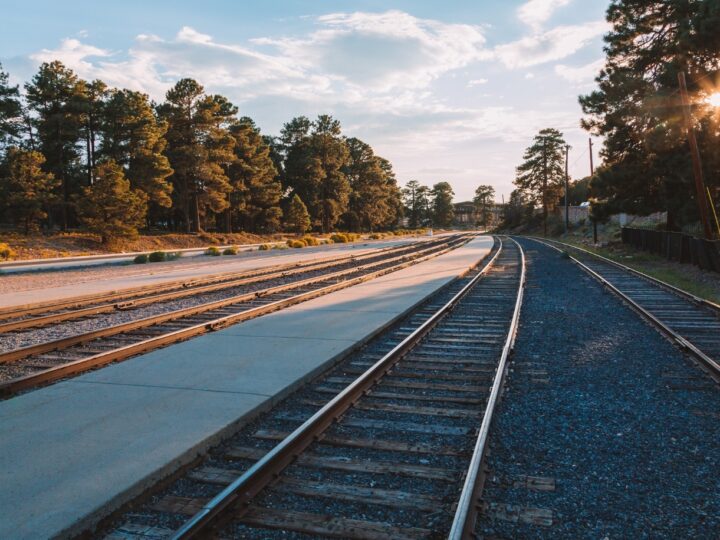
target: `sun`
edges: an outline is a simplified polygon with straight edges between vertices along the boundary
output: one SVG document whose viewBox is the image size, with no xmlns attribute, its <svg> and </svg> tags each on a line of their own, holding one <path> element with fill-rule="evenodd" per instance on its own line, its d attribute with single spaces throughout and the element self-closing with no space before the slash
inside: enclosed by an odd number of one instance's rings
<svg viewBox="0 0 720 540">
<path fill-rule="evenodd" d="M 706 97 L 706 102 L 713 107 L 720 108 L 720 92 L 716 92 Z"/>
</svg>

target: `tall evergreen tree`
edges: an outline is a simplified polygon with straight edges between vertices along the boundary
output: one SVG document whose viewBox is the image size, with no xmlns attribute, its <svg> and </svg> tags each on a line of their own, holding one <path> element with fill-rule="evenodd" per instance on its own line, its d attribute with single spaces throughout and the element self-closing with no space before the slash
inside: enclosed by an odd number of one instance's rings
<svg viewBox="0 0 720 540">
<path fill-rule="evenodd" d="M 311 220 L 307 208 L 303 202 L 297 194 L 294 194 L 288 206 L 285 220 L 286 226 L 289 231 L 294 232 L 299 235 L 305 233 L 310 228 Z"/>
<path fill-rule="evenodd" d="M 174 188 L 175 202 L 187 232 L 198 232 L 202 230 L 202 219 L 210 212 L 220 213 L 228 206 L 227 194 L 232 190 L 225 171 L 233 159 L 233 139 L 224 126 L 228 121 L 228 109 L 226 104 L 204 93 L 203 86 L 191 79 L 183 79 L 167 92 L 166 101 L 160 108 L 161 117 L 169 123 L 166 137 L 168 142 L 167 154 L 174 172 L 171 178 Z"/>
<path fill-rule="evenodd" d="M 540 131 L 534 138 L 533 144 L 526 149 L 523 158 L 523 163 L 517 167 L 515 184 L 529 199 L 542 208 L 543 216 L 544 233 L 547 234 L 547 218 L 549 210 L 553 209 L 563 188 L 565 179 L 564 166 L 564 151 L 565 143 L 562 133 L 553 128 L 547 128 Z"/>
<path fill-rule="evenodd" d="M 147 196 L 139 190 L 131 188 L 130 183 L 125 177 L 122 168 L 110 160 L 98 164 L 94 173 L 95 181 L 93 185 L 84 188 L 82 196 L 78 197 L 78 210 L 81 220 L 89 230 L 101 236 L 102 243 L 111 244 L 121 239 L 131 239 L 137 236 L 138 230 L 145 222 L 147 207 Z"/>
<path fill-rule="evenodd" d="M 93 174 L 96 163 L 96 154 L 100 124 L 108 91 L 105 83 L 99 80 L 88 82 L 80 80 L 78 84 L 76 98 L 77 102 L 75 106 L 80 117 L 82 134 L 85 140 L 85 149 L 87 182 L 90 186 L 94 182 Z"/>
<path fill-rule="evenodd" d="M 454 214 L 453 199 L 454 193 L 451 186 L 448 182 L 439 182 L 433 186 L 432 191 L 433 224 L 437 227 L 447 227 L 451 226 L 454 218 Z"/>
<path fill-rule="evenodd" d="M 476 189 L 473 201 L 479 218 L 477 222 L 485 227 L 488 226 L 490 214 L 490 208 L 494 203 L 495 191 L 493 187 L 489 185 L 481 185 Z"/>
<path fill-rule="evenodd" d="M 81 137 L 82 122 L 79 106 L 80 83 L 76 75 L 59 61 L 43 63 L 30 83 L 25 85 L 28 105 L 34 114 L 33 121 L 38 139 L 38 148 L 46 158 L 45 170 L 52 173 L 61 182 L 61 221 L 64 229 L 68 227 L 72 195 L 79 192 L 81 184 L 78 143 Z"/>
<path fill-rule="evenodd" d="M 250 118 L 243 118 L 230 127 L 230 132 L 234 140 L 234 158 L 229 168 L 229 176 L 233 191 L 229 194 L 230 205 L 226 212 L 229 219 L 232 211 L 235 220 L 245 229 L 257 232 L 273 232 L 279 228 L 282 213 L 279 204 L 282 193 L 282 187 L 271 154 L 271 150 Z M 231 232 L 230 223 L 226 223 L 226 231 Z"/>
<path fill-rule="evenodd" d="M 685 72 L 688 77 L 688 89 L 694 98 L 693 113 L 697 121 L 696 128 L 708 184 L 720 187 L 720 156 L 717 151 L 720 140 L 719 118 L 700 99 L 711 92 L 720 72 L 720 31 L 720 8 L 716 0 L 613 0 L 606 13 L 612 28 L 605 38 L 606 65 L 597 78 L 598 90 L 579 98 L 586 116 L 583 126 L 604 139 L 602 154 L 604 163 L 591 183 L 594 214 L 602 220 L 617 212 L 646 214 L 666 210 L 669 230 L 698 219 L 698 208 L 678 93 L 678 73 Z"/>
<path fill-rule="evenodd" d="M 152 222 L 153 208 L 169 208 L 172 204 L 171 196 L 173 187 L 168 178 L 172 173 L 168 158 L 164 154 L 167 143 L 165 136 L 167 129 L 167 123 L 158 119 L 146 94 L 129 90 L 112 90 L 109 94 L 103 113 L 99 130 L 101 135 L 101 145 L 98 154 L 104 158 L 110 159 L 122 167 L 133 189 L 139 189 L 148 195 L 150 206 L 150 218 Z"/>
<path fill-rule="evenodd" d="M 343 171 L 349 157 L 347 146 L 341 135 L 340 123 L 329 115 L 321 115 L 309 126 L 306 118 L 300 117 L 286 124 L 281 137 L 286 148 L 285 171 L 285 183 L 307 204 L 313 221 L 318 224 L 324 233 L 332 229 L 346 210 L 351 189 L 346 176 Z"/>
<path fill-rule="evenodd" d="M 20 134 L 22 121 L 22 108 L 20 100 L 18 87 L 9 85 L 9 75 L 2 70 L 2 64 L 0 64 L 0 160 L 1 160 L 7 147 L 15 143 Z"/>
<path fill-rule="evenodd" d="M 397 196 L 398 189 L 392 169 L 387 161 L 375 155 L 372 148 L 367 144 L 356 138 L 347 138 L 346 142 L 349 153 L 349 158 L 343 171 L 348 179 L 351 190 L 348 209 L 346 216 L 350 230 L 373 230 L 391 223 L 397 220 L 398 214 Z"/>
<path fill-rule="evenodd" d="M 422 225 L 429 217 L 429 211 L 430 205 L 429 198 L 430 190 L 427 186 L 421 185 L 417 180 L 410 180 L 402 190 L 405 213 L 408 218 L 408 223 L 409 227 L 415 229 Z"/>
<path fill-rule="evenodd" d="M 0 193 L 9 216 L 22 225 L 26 234 L 36 229 L 40 221 L 46 219 L 48 208 L 56 198 L 55 191 L 59 184 L 52 174 L 41 170 L 45 160 L 42 154 L 36 151 L 20 149 L 16 147 L 10 147 L 7 152 L 6 163 L 3 168 L 6 172 L 0 183 Z"/>
</svg>

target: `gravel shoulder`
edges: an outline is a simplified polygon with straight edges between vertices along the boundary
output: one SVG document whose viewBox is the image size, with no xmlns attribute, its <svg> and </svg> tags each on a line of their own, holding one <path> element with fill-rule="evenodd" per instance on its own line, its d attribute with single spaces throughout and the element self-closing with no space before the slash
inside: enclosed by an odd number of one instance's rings
<svg viewBox="0 0 720 540">
<path fill-rule="evenodd" d="M 677 348 L 567 259 L 531 240 L 520 240 L 528 258 L 528 286 L 506 391 L 492 430 L 488 463 L 491 470 L 483 497 L 488 509 L 477 526 L 478 534 L 485 537 L 526 538 L 714 538 L 720 528 L 720 478 L 716 473 L 720 464 L 720 389 Z M 524 475 L 554 479 L 555 491 L 534 491 L 522 485 Z M 552 525 L 524 523 L 540 516 L 546 518 L 552 513 Z"/>
</svg>

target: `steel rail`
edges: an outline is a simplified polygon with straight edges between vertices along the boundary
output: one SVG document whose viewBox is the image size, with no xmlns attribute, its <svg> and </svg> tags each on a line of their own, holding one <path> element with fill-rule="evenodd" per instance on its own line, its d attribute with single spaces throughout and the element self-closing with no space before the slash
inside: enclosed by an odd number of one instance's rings
<svg viewBox="0 0 720 540">
<path fill-rule="evenodd" d="M 0 333 L 40 327 L 84 317 L 127 310 L 158 302 L 169 301 L 246 285 L 323 269 L 363 260 L 379 257 L 390 251 L 381 250 L 376 252 L 359 256 L 352 255 L 338 259 L 332 259 L 303 264 L 294 263 L 282 266 L 276 271 L 242 273 L 223 279 L 211 279 L 204 283 L 195 283 L 191 285 L 183 281 L 181 286 L 173 285 L 168 292 L 158 293 L 157 289 L 150 289 L 152 294 L 142 295 L 137 299 L 137 293 L 129 297 L 121 294 L 111 302 L 102 303 L 88 307 L 65 311 L 55 312 L 43 315 L 4 322 L 0 321 Z M 412 250 L 407 246 L 393 250 L 399 253 Z M 437 245 L 442 242 L 427 242 L 426 246 Z"/>
<path fill-rule="evenodd" d="M 326 267 L 374 257 L 392 251 L 400 252 L 428 242 L 419 241 L 399 246 L 393 246 L 358 255 L 352 254 L 341 257 L 326 257 L 309 261 L 302 261 L 282 264 L 236 272 L 227 272 L 214 275 L 210 277 L 169 281 L 164 283 L 109 291 L 93 294 L 76 296 L 55 301 L 43 302 L 16 306 L 0 309 L 0 323 L 3 329 L 7 323 L 2 322 L 9 320 L 45 312 L 77 308 L 98 303 L 111 303 L 121 308 L 125 302 L 131 302 L 133 298 L 142 297 L 148 294 L 156 294 L 182 290 L 215 284 L 228 283 L 236 279 L 261 278 L 267 275 L 287 271 L 320 269 Z"/>
<path fill-rule="evenodd" d="M 521 276 L 513 315 L 501 356 L 495 375 L 479 432 L 460 496 L 448 539 L 453 540 L 469 539 L 474 537 L 473 531 L 478 513 L 478 503 L 484 484 L 484 476 L 481 467 L 487 448 L 489 433 L 495 411 L 501 392 L 507 370 L 508 358 L 513 348 L 518 327 L 524 293 L 526 278 L 526 259 L 522 248 L 515 240 L 511 239 L 519 249 L 521 260 Z"/>
<path fill-rule="evenodd" d="M 706 299 L 702 298 L 647 274 L 589 250 L 567 243 L 554 240 L 543 239 L 538 237 L 528 236 L 527 238 L 540 242 L 544 242 L 550 244 L 558 244 L 564 247 L 576 250 L 580 252 L 600 260 L 649 281 L 699 305 L 710 308 L 717 311 L 720 316 L 720 304 L 715 303 Z"/>
<path fill-rule="evenodd" d="M 549 242 L 532 237 L 527 238 L 547 246 L 561 253 L 566 253 L 571 260 L 587 273 L 606 287 L 628 304 L 637 312 L 673 340 L 680 348 L 689 352 L 699 360 L 708 368 L 715 379 L 720 381 L 720 363 L 706 354 L 691 342 L 669 326 L 622 291 L 599 273 L 571 255 Z M 683 298 L 690 301 L 701 300 L 703 306 L 720 310 L 720 306 L 696 297 L 661 281 L 629 268 L 589 251 L 581 250 L 589 254 L 600 258 L 642 278 L 648 279 L 654 284 L 665 287 L 672 292 L 678 294 Z"/>
<path fill-rule="evenodd" d="M 128 345 L 66 363 L 0 383 L 0 395 L 7 396 L 78 373 L 146 352 L 211 331 L 215 331 L 240 322 L 263 315 L 370 280 L 444 254 L 467 242 L 469 238 L 462 237 L 453 241 L 447 242 L 447 247 L 438 251 L 428 249 L 420 251 L 431 253 L 417 257 L 401 256 L 389 260 L 402 259 L 398 264 L 363 275 L 252 308 L 236 313 L 153 337 Z M 326 276 L 302 281 L 304 285 L 333 279 Z M 297 283 L 281 286 L 277 289 L 299 288 L 301 284 Z M 368 265 L 364 268 L 386 264 L 388 259 Z M 257 298 L 271 293 L 263 294 L 251 293 L 248 297 Z M 335 274 L 345 274 L 359 271 L 355 269 L 341 272 Z"/>
<path fill-rule="evenodd" d="M 182 525 L 172 536 L 172 540 L 181 540 L 198 537 L 204 535 L 224 521 L 226 511 L 233 510 L 233 517 L 240 517 L 247 508 L 250 500 L 258 494 L 268 485 L 310 445 L 317 440 L 318 436 L 330 427 L 376 384 L 439 323 L 441 319 L 457 305 L 488 271 L 493 265 L 502 251 L 502 240 L 498 250 L 486 266 L 443 306 L 403 340 L 271 450 L 249 469 L 204 505 L 202 509 Z"/>
<path fill-rule="evenodd" d="M 16 361 L 30 356 L 64 349 L 71 346 L 87 342 L 102 337 L 107 337 L 150 326 L 196 315 L 233 304 L 252 300 L 261 297 L 332 279 L 337 279 L 349 274 L 398 260 L 416 257 L 420 254 L 438 248 L 435 246 L 414 252 L 385 259 L 364 265 L 271 287 L 248 293 L 233 296 L 228 298 L 163 313 L 59 339 L 16 349 L 0 354 L 0 364 Z"/>
</svg>

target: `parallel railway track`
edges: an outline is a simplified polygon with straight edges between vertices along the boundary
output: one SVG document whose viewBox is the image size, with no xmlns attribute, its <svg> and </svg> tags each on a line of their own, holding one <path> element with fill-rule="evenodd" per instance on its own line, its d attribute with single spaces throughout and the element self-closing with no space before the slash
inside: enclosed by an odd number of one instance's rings
<svg viewBox="0 0 720 540">
<path fill-rule="evenodd" d="M 329 272 L 230 296 L 226 298 L 163 313 L 0 353 L 0 376 L 4 376 L 0 384 L 0 395 L 7 396 L 109 363 L 123 359 L 265 314 L 395 271 L 439 255 L 457 247 L 469 240 L 470 236 L 460 235 L 429 242 L 419 243 L 408 249 L 390 250 L 379 256 L 364 258 L 364 264 L 347 263 L 341 270 L 322 264 Z"/>
<path fill-rule="evenodd" d="M 75 297 L 59 300 L 0 309 L 0 334 L 42 327 L 68 321 L 119 311 L 125 311 L 156 303 L 252 285 L 275 279 L 284 279 L 307 273 L 322 271 L 329 268 L 355 264 L 384 257 L 388 253 L 398 254 L 415 250 L 420 243 L 414 243 L 407 245 L 387 248 L 360 255 L 348 255 L 340 257 L 327 257 L 317 260 L 299 262 L 237 272 L 222 273 L 209 277 L 171 281 L 164 283 Z"/>
<path fill-rule="evenodd" d="M 569 252 L 571 259 L 585 271 L 618 295 L 633 308 L 685 350 L 700 360 L 702 365 L 715 380 L 720 382 L 720 305 L 697 297 L 636 270 L 584 249 L 557 241 L 550 241 L 531 238 L 559 251 Z"/>
<path fill-rule="evenodd" d="M 301 390 L 228 441 L 164 493 L 154 497 L 145 512 L 135 513 L 143 519 L 127 521 L 110 534 L 107 539 L 220 537 L 227 538 L 291 538 L 298 537 L 375 538 L 465 538 L 473 528 L 483 481 L 481 465 L 494 408 L 500 393 L 518 321 L 525 278 L 525 262 L 521 247 L 511 240 L 505 240 L 484 267 L 459 280 L 339 366 Z"/>
</svg>

